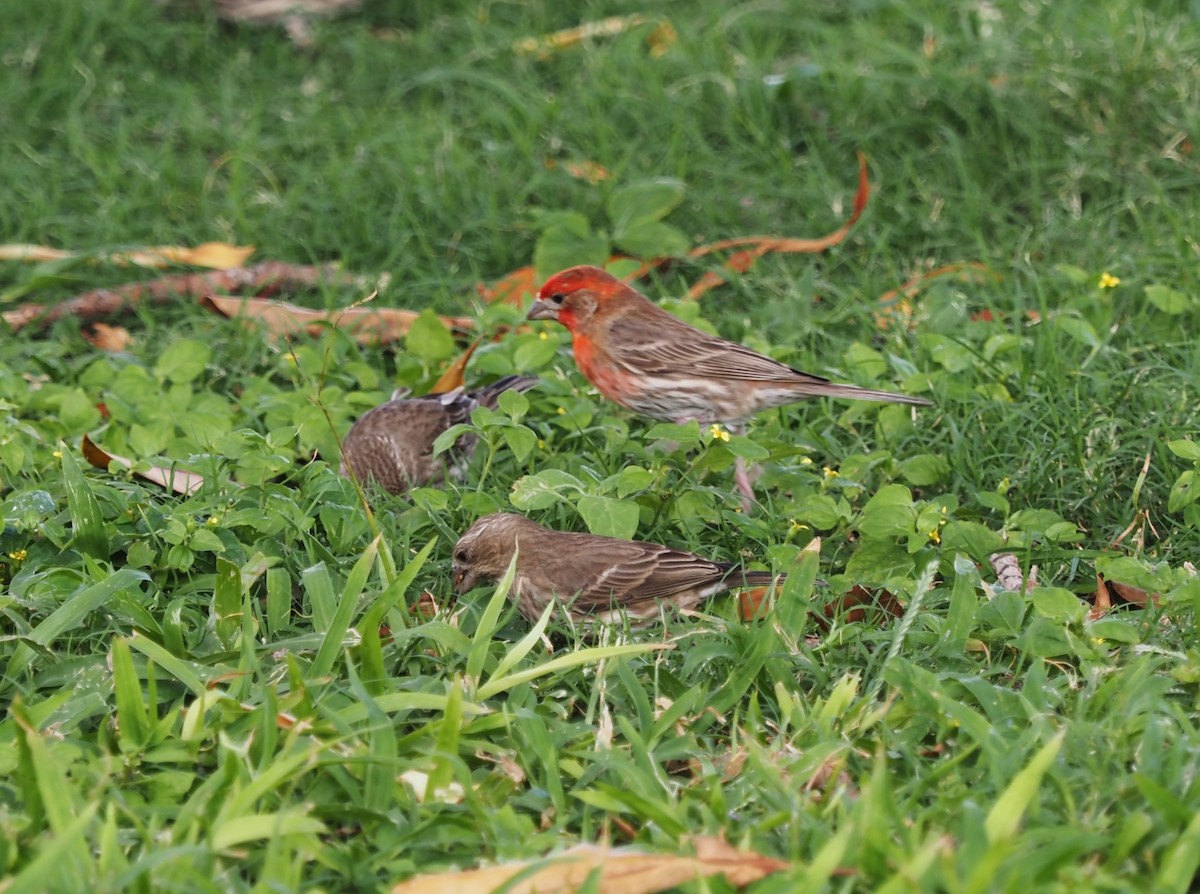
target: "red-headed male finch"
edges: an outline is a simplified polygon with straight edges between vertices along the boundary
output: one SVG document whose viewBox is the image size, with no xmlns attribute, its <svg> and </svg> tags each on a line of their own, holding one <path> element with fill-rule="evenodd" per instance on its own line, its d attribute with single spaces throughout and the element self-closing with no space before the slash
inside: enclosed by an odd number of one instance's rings
<svg viewBox="0 0 1200 894">
<path fill-rule="evenodd" d="M 766 585 L 785 576 L 763 571 L 748 571 L 730 563 L 713 561 L 662 545 L 582 533 L 561 532 L 548 529 L 518 514 L 498 513 L 479 518 L 458 541 L 453 552 L 453 584 L 461 594 L 486 581 L 497 581 L 505 574 L 515 551 L 518 557 L 510 595 L 524 617 L 535 621 L 553 600 L 559 601 L 574 622 L 608 621 L 624 612 L 629 618 L 646 622 L 660 615 L 660 603 L 670 603 L 689 610 L 708 597 L 735 588 Z"/>
<path fill-rule="evenodd" d="M 572 333 L 574 358 L 581 372 L 604 396 L 638 413 L 671 422 L 723 423 L 735 429 L 757 412 L 813 397 L 823 396 L 884 401 L 926 406 L 930 401 L 917 397 L 837 383 L 793 368 L 736 343 L 705 333 L 663 310 L 635 290 L 598 267 L 578 266 L 559 272 L 545 281 L 528 313 L 528 320 L 556 319 Z M 738 486 L 749 500 L 753 498 L 744 467 L 738 462 Z"/>
<path fill-rule="evenodd" d="M 523 376 L 508 376 L 478 390 L 469 392 L 459 388 L 443 393 L 414 398 L 393 399 L 370 410 L 358 419 L 343 440 L 340 473 L 347 476 L 351 473 L 366 486 L 372 479 L 391 494 L 403 493 L 411 487 L 442 479 L 447 465 L 458 474 L 475 447 L 475 437 L 469 434 L 461 438 L 447 456 L 433 457 L 435 439 L 454 424 L 469 422 L 472 411 L 480 405 L 495 408 L 500 393 L 510 389 L 525 391 L 537 384 L 538 378 Z"/>
</svg>

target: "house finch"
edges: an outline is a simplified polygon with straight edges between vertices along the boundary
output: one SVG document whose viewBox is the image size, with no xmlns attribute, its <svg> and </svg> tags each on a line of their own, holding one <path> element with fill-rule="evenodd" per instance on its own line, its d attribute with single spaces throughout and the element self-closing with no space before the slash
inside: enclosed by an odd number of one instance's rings
<svg viewBox="0 0 1200 894">
<path fill-rule="evenodd" d="M 458 541 L 453 552 L 453 581 L 460 594 L 485 581 L 496 581 L 504 575 L 515 551 L 518 555 L 511 595 L 523 616 L 535 621 L 553 600 L 559 600 L 574 621 L 609 620 L 622 611 L 632 618 L 646 620 L 658 616 L 660 601 L 688 610 L 706 598 L 733 588 L 768 585 L 774 577 L 767 571 L 748 571 L 730 563 L 713 561 L 661 545 L 582 533 L 552 531 L 520 515 L 500 513 L 479 518 Z"/>
<path fill-rule="evenodd" d="M 544 283 L 528 313 L 529 320 L 553 319 L 572 332 L 574 357 L 581 372 L 610 400 L 646 416 L 676 422 L 724 423 L 736 430 L 750 415 L 811 397 L 826 396 L 929 405 L 927 399 L 833 382 L 795 369 L 733 342 L 708 334 L 663 311 L 640 293 L 599 268 L 581 265 L 555 274 Z M 749 481 L 739 457 L 738 482 L 745 497 L 752 499 Z"/>
<path fill-rule="evenodd" d="M 444 472 L 444 459 L 432 456 L 436 438 L 454 424 L 468 422 L 472 411 L 479 406 L 495 407 L 499 394 L 508 389 L 526 391 L 539 381 L 533 377 L 507 376 L 473 393 L 458 388 L 448 392 L 415 398 L 393 399 L 370 410 L 357 420 L 343 440 L 340 474 L 353 476 L 365 484 L 372 478 L 389 493 L 398 494 L 440 478 Z M 476 445 L 474 435 L 464 435 L 452 449 L 450 459 L 451 469 L 459 473 Z"/>
</svg>

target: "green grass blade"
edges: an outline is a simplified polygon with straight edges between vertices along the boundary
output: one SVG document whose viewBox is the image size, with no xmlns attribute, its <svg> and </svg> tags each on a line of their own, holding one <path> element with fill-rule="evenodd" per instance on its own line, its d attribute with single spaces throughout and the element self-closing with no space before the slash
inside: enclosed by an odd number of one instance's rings
<svg viewBox="0 0 1200 894">
<path fill-rule="evenodd" d="M 336 609 L 324 631 L 325 637 L 306 675 L 310 680 L 323 677 L 330 672 L 337 657 L 347 645 L 346 636 L 352 620 L 357 613 L 360 599 L 368 577 L 375 563 L 379 540 L 378 536 L 369 544 L 355 564 L 345 584 Z"/>
<path fill-rule="evenodd" d="M 128 640 L 118 637 L 113 640 L 110 656 L 117 713 L 119 742 L 122 750 L 138 751 L 147 745 L 150 728 L 150 722 L 145 705 L 141 685 L 133 662 Z"/>
<path fill-rule="evenodd" d="M 500 616 L 507 604 L 507 600 L 515 575 L 518 551 L 514 550 L 513 556 L 505 573 L 499 582 L 486 606 L 474 635 L 466 666 L 466 677 L 469 686 L 480 679 L 488 656 L 493 634 Z"/>
<path fill-rule="evenodd" d="M 108 560 L 111 554 L 108 534 L 99 505 L 90 483 L 84 475 L 70 448 L 60 442 L 61 467 L 73 532 L 73 545 L 83 553 L 101 560 Z"/>
<path fill-rule="evenodd" d="M 993 844 L 1011 839 L 1016 833 L 1022 818 L 1035 798 L 1044 776 L 1056 758 L 1065 737 L 1065 732 L 1060 732 L 1037 752 L 1023 769 L 1019 771 L 1002 793 L 988 813 L 985 824 L 988 841 Z"/>
<path fill-rule="evenodd" d="M 486 699 L 544 676 L 578 666 L 597 663 L 604 660 L 654 652 L 674 648 L 670 644 L 648 643 L 587 648 L 558 657 L 540 665 L 500 677 L 492 677 L 477 689 L 476 698 Z"/>
</svg>

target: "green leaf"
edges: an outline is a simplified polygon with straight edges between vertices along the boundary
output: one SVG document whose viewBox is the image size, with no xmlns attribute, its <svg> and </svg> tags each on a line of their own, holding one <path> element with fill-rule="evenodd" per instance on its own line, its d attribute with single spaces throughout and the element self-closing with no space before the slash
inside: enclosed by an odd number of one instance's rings
<svg viewBox="0 0 1200 894">
<path fill-rule="evenodd" d="M 638 258 L 684 257 L 688 252 L 692 244 L 687 236 L 675 227 L 658 221 L 636 221 L 616 230 L 613 235 L 613 241 L 621 249 Z"/>
<path fill-rule="evenodd" d="M 1197 304 L 1194 297 L 1165 285 L 1157 284 L 1145 286 L 1144 293 L 1149 301 L 1162 312 L 1172 315 L 1179 315 L 1191 309 Z"/>
<path fill-rule="evenodd" d="M 941 545 L 943 550 L 964 552 L 976 561 L 986 561 L 989 556 L 1003 549 L 1005 541 L 1000 534 L 977 522 L 956 520 L 947 522 L 941 531 Z"/>
<path fill-rule="evenodd" d="M 861 343 L 855 342 L 850 345 L 843 354 L 843 359 L 846 366 L 867 381 L 874 381 L 884 376 L 888 370 L 887 362 L 883 354 Z"/>
<path fill-rule="evenodd" d="M 476 431 L 475 425 L 467 423 L 458 423 L 451 426 L 436 438 L 433 445 L 433 457 L 438 456 L 450 449 L 463 434 Z"/>
<path fill-rule="evenodd" d="M 856 526 L 865 537 L 876 538 L 906 537 L 913 532 L 916 514 L 911 494 L 907 487 L 897 484 L 889 484 L 881 488 L 865 505 Z"/>
<path fill-rule="evenodd" d="M 73 544 L 80 552 L 98 559 L 107 559 L 111 556 L 108 534 L 99 505 L 90 483 L 83 473 L 71 450 L 60 442 L 61 466 L 73 531 Z"/>
<path fill-rule="evenodd" d="M 428 364 L 447 359 L 456 352 L 456 346 L 452 335 L 433 310 L 426 307 L 413 321 L 405 340 L 406 350 Z"/>
<path fill-rule="evenodd" d="M 503 428 L 503 439 L 518 462 L 524 462 L 536 446 L 538 438 L 534 431 L 523 425 L 511 425 Z"/>
<path fill-rule="evenodd" d="M 624 498 L 634 493 L 647 489 L 654 482 L 654 474 L 645 468 L 634 466 L 629 466 L 604 481 L 602 487 L 605 492 L 614 491 L 618 498 Z"/>
<path fill-rule="evenodd" d="M 900 476 L 914 486 L 927 486 L 942 482 L 948 477 L 950 470 L 950 465 L 943 456 L 931 454 L 918 454 L 902 461 L 899 465 Z"/>
<path fill-rule="evenodd" d="M 1200 461 L 1200 444 L 1186 438 L 1168 441 L 1167 446 L 1170 451 L 1177 456 L 1187 460 L 1196 462 Z"/>
<path fill-rule="evenodd" d="M 1080 317 L 1065 315 L 1055 316 L 1053 321 L 1056 328 L 1064 332 L 1078 342 L 1092 348 L 1098 347 L 1101 341 L 1094 327 L 1087 321 Z"/>
<path fill-rule="evenodd" d="M 828 494 L 811 494 L 801 499 L 795 508 L 794 515 L 798 522 L 805 523 L 818 530 L 831 530 L 850 517 L 849 507 L 845 500 L 838 500 Z"/>
<path fill-rule="evenodd" d="M 1200 487 L 1196 487 L 1196 470 L 1188 470 L 1181 474 L 1173 484 L 1169 493 L 1167 507 L 1169 512 L 1177 512 L 1181 510 L 1200 499 Z"/>
<path fill-rule="evenodd" d="M 206 343 L 191 339 L 178 339 L 165 347 L 154 368 L 154 375 L 160 381 L 166 380 L 176 383 L 185 383 L 193 381 L 204 371 L 212 356 L 212 348 Z"/>
<path fill-rule="evenodd" d="M 639 506 L 634 501 L 617 499 L 609 497 L 586 494 L 580 496 L 576 505 L 590 532 L 594 534 L 632 540 L 636 532 L 640 514 Z"/>
<path fill-rule="evenodd" d="M 1052 620 L 1066 622 L 1082 620 L 1087 610 L 1085 605 L 1075 594 L 1068 590 L 1054 587 L 1036 587 L 1029 595 L 1033 605 L 1034 612 L 1038 615 Z"/>
<path fill-rule="evenodd" d="M 531 510 L 546 509 L 566 499 L 565 491 L 581 491 L 585 489 L 582 481 L 567 472 L 555 469 L 546 469 L 533 475 L 523 476 L 514 483 L 510 499 L 514 507 L 523 510 Z"/>
<path fill-rule="evenodd" d="M 670 178 L 655 178 L 632 183 L 616 190 L 611 194 L 607 202 L 608 215 L 614 226 L 614 230 L 619 232 L 633 223 L 658 221 L 665 217 L 681 203 L 685 194 L 685 186 L 681 181 Z"/>
<path fill-rule="evenodd" d="M 536 244 L 533 258 L 536 273 L 540 282 L 563 268 L 584 264 L 603 266 L 610 253 L 609 241 L 606 236 L 592 232 L 585 217 L 575 212 L 565 212 L 543 231 Z"/>
<path fill-rule="evenodd" d="M 527 397 L 518 391 L 510 389 L 502 392 L 498 398 L 498 408 L 505 413 L 515 422 L 519 422 L 528 412 L 530 404 Z"/>
<path fill-rule="evenodd" d="M 560 342 L 556 339 L 548 337 L 542 338 L 535 335 L 520 338 L 513 352 L 513 365 L 517 372 L 524 373 L 542 369 L 553 361 L 557 355 Z"/>
</svg>

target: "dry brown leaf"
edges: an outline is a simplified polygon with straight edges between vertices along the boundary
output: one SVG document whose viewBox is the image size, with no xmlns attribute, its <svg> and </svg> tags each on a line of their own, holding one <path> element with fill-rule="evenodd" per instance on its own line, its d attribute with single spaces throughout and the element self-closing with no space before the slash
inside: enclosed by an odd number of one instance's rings
<svg viewBox="0 0 1200 894">
<path fill-rule="evenodd" d="M 476 338 L 439 378 L 429 391 L 433 394 L 443 394 L 464 386 L 464 374 L 467 363 L 481 342 L 481 338 Z"/>
<path fill-rule="evenodd" d="M 397 341 L 405 335 L 419 314 L 413 311 L 390 308 L 354 307 L 331 311 L 315 310 L 276 300 L 210 294 L 200 297 L 200 305 L 231 319 L 252 320 L 263 325 L 273 337 L 291 337 L 302 334 L 316 335 L 328 325 L 349 333 L 360 344 L 387 344 Z M 452 331 L 462 335 L 475 327 L 473 318 L 440 316 L 440 320 Z"/>
<path fill-rule="evenodd" d="M 749 852 L 739 851 L 720 838 L 700 837 L 692 839 L 696 855 L 647 854 L 627 848 L 609 848 L 581 845 L 536 862 L 513 862 L 475 870 L 430 874 L 397 884 L 392 894 L 443 894 L 449 890 L 460 894 L 488 894 L 501 888 L 510 894 L 564 894 L 578 890 L 596 872 L 598 884 L 589 889 L 603 894 L 648 894 L 669 889 L 702 877 L 720 874 L 738 888 L 789 867 L 788 862 Z"/>
<path fill-rule="evenodd" d="M 595 185 L 610 178 L 612 173 L 606 168 L 595 161 L 587 160 L 581 162 L 565 161 L 560 163 L 552 158 L 545 160 L 545 168 L 553 170 L 559 167 L 571 176 Z"/>
<path fill-rule="evenodd" d="M 848 623 L 859 623 L 867 619 L 869 609 L 874 609 L 891 619 L 903 617 L 904 607 L 892 593 L 885 589 L 873 590 L 856 584 L 847 592 L 825 604 L 822 609 L 822 616 L 816 619 L 825 626 L 828 620 L 838 619 Z"/>
<path fill-rule="evenodd" d="M 491 286 L 481 283 L 476 287 L 480 296 L 488 303 L 500 301 L 520 308 L 526 299 L 534 296 L 538 287 L 536 272 L 534 266 L 526 266 L 513 271 Z"/>
<path fill-rule="evenodd" d="M 110 326 L 101 322 L 96 322 L 82 330 L 83 338 L 98 349 L 109 352 L 121 352 L 127 350 L 134 340 L 128 331 L 118 326 Z"/>
<path fill-rule="evenodd" d="M 135 470 L 134 474 L 139 477 L 179 494 L 191 495 L 203 485 L 205 479 L 194 473 L 182 470 L 153 466 L 145 470 Z M 86 433 L 81 442 L 82 453 L 92 466 L 107 471 L 110 464 L 114 463 L 128 469 L 133 469 L 133 460 L 109 452 L 94 444 Z"/>
<path fill-rule="evenodd" d="M 765 612 L 763 604 L 771 587 L 761 587 L 743 591 L 739 597 L 739 620 L 748 621 L 762 616 Z M 822 541 L 820 537 L 814 537 L 802 548 L 800 552 L 814 552 L 819 555 Z"/>
<path fill-rule="evenodd" d="M 1161 595 L 1157 593 L 1150 593 L 1142 588 L 1110 580 L 1104 581 L 1110 590 L 1124 601 L 1144 608 L 1148 605 L 1159 606 L 1161 599 Z"/>
<path fill-rule="evenodd" d="M 535 55 L 540 59 L 547 59 L 554 53 L 577 45 L 586 40 L 616 36 L 634 27 L 650 22 L 657 22 L 657 27 L 646 37 L 651 49 L 651 55 L 657 58 L 663 55 L 677 39 L 676 31 L 668 20 L 660 18 L 650 18 L 640 14 L 625 16 L 614 16 L 602 20 L 584 23 L 576 27 L 562 30 L 538 37 L 528 37 L 514 43 L 513 50 L 520 55 Z"/>
<path fill-rule="evenodd" d="M 265 262 L 249 267 L 167 275 L 151 280 L 92 290 L 50 305 L 27 303 L 2 313 L 3 321 L 15 331 L 30 326 L 43 330 L 61 318 L 72 317 L 85 321 L 113 316 L 144 304 L 171 304 L 183 298 L 200 297 L 215 291 L 263 294 L 287 290 L 309 289 L 328 284 L 354 284 L 355 278 L 331 266 L 322 267 L 295 265 L 278 262 Z"/>
<path fill-rule="evenodd" d="M 25 244 L 0 245 L 0 260 L 13 260 L 37 262 L 56 261 L 85 256 L 92 260 L 113 263 L 119 266 L 131 265 L 149 268 L 163 268 L 175 263 L 217 269 L 225 269 L 242 266 L 255 250 L 253 246 L 241 247 L 219 242 L 209 242 L 193 247 L 157 246 L 99 255 L 55 249 L 48 246 Z"/>
<path fill-rule="evenodd" d="M 1094 620 L 1102 617 L 1110 611 L 1112 606 L 1111 597 L 1103 575 L 1098 572 L 1096 575 L 1096 590 L 1093 603 L 1093 606 L 1089 612 L 1089 619 Z"/>
</svg>

